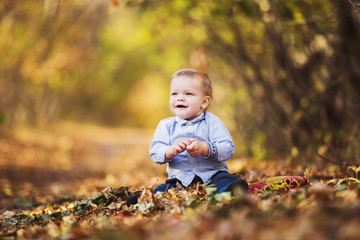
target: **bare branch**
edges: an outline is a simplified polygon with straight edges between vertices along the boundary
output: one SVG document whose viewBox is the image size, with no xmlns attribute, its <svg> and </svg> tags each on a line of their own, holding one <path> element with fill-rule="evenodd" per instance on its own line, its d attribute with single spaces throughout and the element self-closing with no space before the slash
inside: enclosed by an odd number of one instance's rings
<svg viewBox="0 0 360 240">
<path fill-rule="evenodd" d="M 331 160 L 321 155 L 316 151 L 315 150 L 315 154 L 319 157 L 324 161 L 330 163 L 341 166 L 341 167 L 346 166 L 359 166 L 359 163 L 357 162 L 347 162 L 347 163 L 336 161 Z"/>
<path fill-rule="evenodd" d="M 355 3 L 351 0 L 347 0 L 358 13 L 360 13 L 360 9 L 358 5 L 354 4 Z"/>
</svg>

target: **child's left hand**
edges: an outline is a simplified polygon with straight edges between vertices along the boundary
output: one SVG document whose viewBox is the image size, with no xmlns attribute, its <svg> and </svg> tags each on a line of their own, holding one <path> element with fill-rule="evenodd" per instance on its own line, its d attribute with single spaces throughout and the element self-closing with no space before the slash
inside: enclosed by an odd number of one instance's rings
<svg viewBox="0 0 360 240">
<path fill-rule="evenodd" d="M 203 142 L 197 139 L 190 139 L 191 143 L 186 147 L 186 149 L 190 155 L 190 156 L 195 157 L 196 157 L 201 155 L 205 157 L 208 156 L 209 152 L 209 148 L 207 143 L 205 142 Z"/>
</svg>

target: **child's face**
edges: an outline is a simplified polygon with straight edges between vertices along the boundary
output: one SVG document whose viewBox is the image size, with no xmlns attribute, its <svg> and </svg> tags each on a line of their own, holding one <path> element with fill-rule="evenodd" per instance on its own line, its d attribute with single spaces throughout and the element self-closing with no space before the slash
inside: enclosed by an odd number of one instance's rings
<svg viewBox="0 0 360 240">
<path fill-rule="evenodd" d="M 171 84 L 170 97 L 170 108 L 174 115 L 186 120 L 190 120 L 194 119 L 202 113 L 208 106 L 211 100 L 210 96 L 205 96 L 202 81 L 201 79 L 182 76 L 180 77 L 176 77 L 172 80 Z"/>
</svg>

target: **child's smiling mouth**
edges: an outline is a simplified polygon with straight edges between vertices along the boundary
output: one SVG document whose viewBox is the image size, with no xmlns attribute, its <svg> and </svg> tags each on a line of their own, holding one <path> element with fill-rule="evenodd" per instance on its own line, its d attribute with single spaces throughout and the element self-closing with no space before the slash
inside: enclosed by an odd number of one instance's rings
<svg viewBox="0 0 360 240">
<path fill-rule="evenodd" d="M 177 107 L 175 108 L 183 109 L 187 108 L 187 106 L 180 104 L 175 106 Z"/>
</svg>

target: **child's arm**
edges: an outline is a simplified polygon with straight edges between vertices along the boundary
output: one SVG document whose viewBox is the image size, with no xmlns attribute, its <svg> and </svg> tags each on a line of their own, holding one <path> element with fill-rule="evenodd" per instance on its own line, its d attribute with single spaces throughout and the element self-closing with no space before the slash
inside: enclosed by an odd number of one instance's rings
<svg viewBox="0 0 360 240">
<path fill-rule="evenodd" d="M 208 145 L 208 155 L 203 158 L 209 160 L 221 161 L 225 161 L 229 159 L 233 156 L 235 148 L 232 138 L 229 132 L 225 126 L 219 118 L 213 114 L 207 112 L 208 122 L 208 128 L 209 138 L 207 143 Z"/>
<path fill-rule="evenodd" d="M 168 121 L 164 120 L 162 120 L 158 125 L 156 130 L 155 131 L 153 140 L 149 149 L 149 151 L 150 157 L 152 161 L 158 164 L 164 164 L 168 163 L 170 159 L 167 159 L 165 155 L 167 149 L 170 145 L 170 138 L 168 128 L 169 128 L 168 123 Z"/>
</svg>

